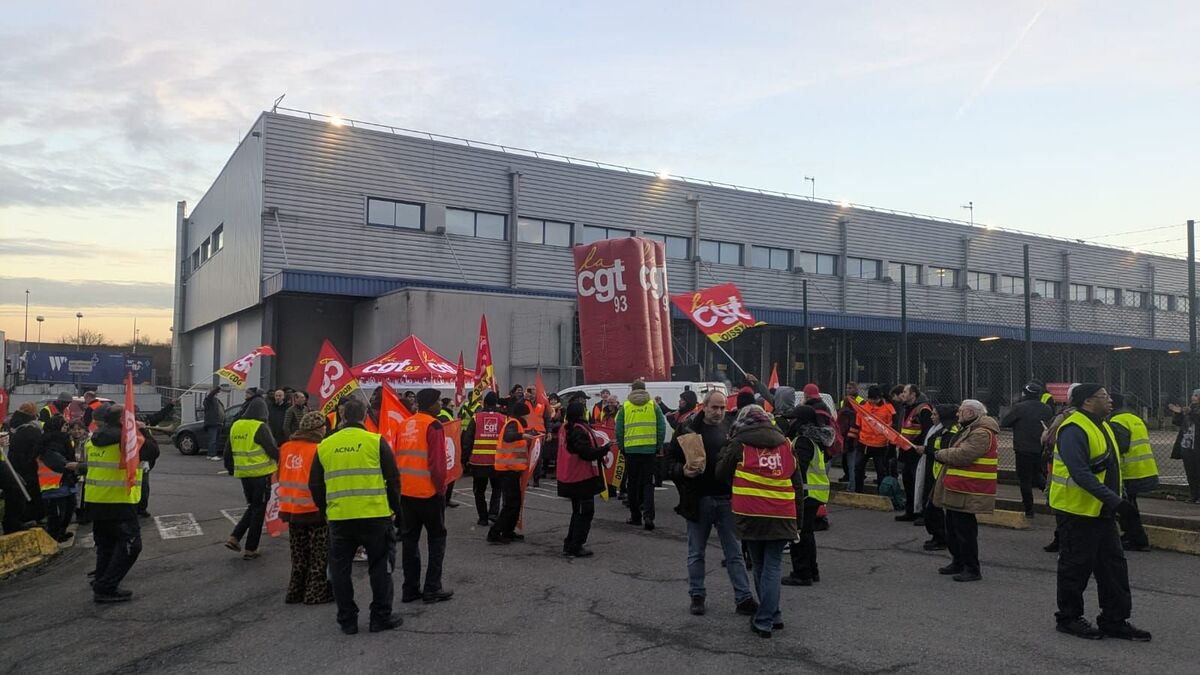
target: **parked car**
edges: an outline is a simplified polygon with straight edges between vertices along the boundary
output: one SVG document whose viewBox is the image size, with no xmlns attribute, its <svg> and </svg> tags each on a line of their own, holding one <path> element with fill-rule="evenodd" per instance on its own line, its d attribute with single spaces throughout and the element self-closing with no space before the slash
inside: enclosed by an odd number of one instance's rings
<svg viewBox="0 0 1200 675">
<path fill-rule="evenodd" d="M 195 455 L 208 449 L 208 435 L 201 420 L 181 425 L 177 428 L 172 437 L 172 442 L 182 455 Z M 217 439 L 218 452 L 223 452 L 232 425 L 240 416 L 244 404 L 237 404 L 227 408 L 225 412 L 225 421 Z"/>
</svg>

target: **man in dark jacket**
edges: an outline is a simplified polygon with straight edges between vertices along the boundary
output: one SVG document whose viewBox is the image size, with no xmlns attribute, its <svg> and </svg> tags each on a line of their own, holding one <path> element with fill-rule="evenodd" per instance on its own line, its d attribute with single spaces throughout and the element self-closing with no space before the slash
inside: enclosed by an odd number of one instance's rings
<svg viewBox="0 0 1200 675">
<path fill-rule="evenodd" d="M 715 389 L 705 397 L 700 414 L 695 414 L 678 429 L 667 450 L 669 473 L 679 492 L 679 504 L 675 509 L 687 522 L 688 549 L 687 566 L 692 615 L 705 614 L 705 553 L 709 536 L 715 525 L 722 546 L 726 571 L 734 590 L 734 597 L 738 613 L 749 616 L 757 610 L 736 531 L 731 504 L 731 486 L 715 477 L 717 459 L 728 437 L 729 426 L 725 420 L 726 396 Z M 681 443 L 690 443 L 697 436 L 702 443 L 705 456 L 703 462 L 689 461 Z"/>
<path fill-rule="evenodd" d="M 72 402 L 72 395 L 66 392 L 60 392 L 55 401 L 48 403 L 41 408 L 38 414 L 38 420 L 43 425 L 49 422 L 52 417 L 56 415 L 67 416 L 67 411 Z"/>
<path fill-rule="evenodd" d="M 224 406 L 218 397 L 221 392 L 220 387 L 212 387 L 203 400 L 203 425 L 207 441 L 206 449 L 209 459 L 216 461 L 221 455 L 220 447 L 223 440 L 219 436 L 225 420 L 225 413 Z"/>
<path fill-rule="evenodd" d="M 254 396 L 247 401 L 239 419 L 230 430 L 228 446 L 229 451 L 224 454 L 224 465 L 229 474 L 240 479 L 247 505 L 246 510 L 225 543 L 226 548 L 236 552 L 241 551 L 240 539 L 245 535 L 246 541 L 243 559 L 252 560 L 259 557 L 258 547 L 271 491 L 271 472 L 262 473 L 267 460 L 261 460 L 264 453 L 272 466 L 278 461 L 279 451 L 267 422 L 269 414 L 266 401 L 260 396 Z"/>
<path fill-rule="evenodd" d="M 1034 518 L 1032 490 L 1035 486 L 1039 489 L 1045 489 L 1044 465 L 1041 460 L 1042 450 L 1041 436 L 1053 417 L 1053 410 L 1041 400 L 1043 389 L 1036 383 L 1030 382 L 1023 388 L 1020 399 L 1001 420 L 1000 427 L 1013 429 L 1013 440 L 1016 462 L 1016 469 L 1026 518 Z"/>
<path fill-rule="evenodd" d="M 928 432 L 933 426 L 933 408 L 928 399 L 915 384 L 907 384 L 901 389 L 900 400 L 904 406 L 901 415 L 901 434 L 916 446 L 924 445 Z M 917 466 L 920 460 L 920 454 L 914 450 L 899 449 L 899 458 L 906 500 L 904 514 L 894 517 L 897 522 L 913 522 L 919 520 L 919 495 L 915 494 Z M 923 526 L 923 520 L 917 524 Z"/>
<path fill-rule="evenodd" d="M 287 411 L 290 406 L 288 401 L 286 392 L 282 389 L 277 389 L 272 392 L 272 397 L 268 404 L 268 424 L 275 440 L 277 444 L 281 444 L 289 438 L 284 429 L 284 422 Z"/>
<path fill-rule="evenodd" d="M 40 490 L 36 490 L 36 454 L 40 447 L 40 430 L 34 421 L 36 412 L 33 403 L 26 403 L 13 413 L 8 421 L 8 428 L 11 434 L 10 439 L 9 458 L 0 469 L 0 490 L 3 490 L 5 506 L 3 521 L 3 532 L 7 534 L 27 529 L 25 514 L 35 494 L 40 500 Z M 22 475 L 22 469 L 17 468 L 18 459 L 23 466 L 29 463 L 25 456 L 31 453 L 33 457 L 35 492 L 30 492 Z M 0 455 L 0 462 L 4 457 Z"/>
<path fill-rule="evenodd" d="M 9 460 L 17 474 L 21 479 L 29 498 L 24 511 L 17 514 L 19 520 L 11 521 L 14 526 L 18 522 L 38 521 L 44 516 L 44 508 L 37 476 L 37 458 L 41 450 L 42 430 L 35 416 L 33 403 L 22 404 L 10 417 L 9 424 L 11 435 L 9 441 Z"/>
<path fill-rule="evenodd" d="M 284 436 L 280 441 L 281 443 L 289 439 L 299 429 L 301 420 L 308 410 L 308 397 L 306 392 L 297 390 L 292 393 L 291 404 L 288 408 L 285 414 L 283 426 Z"/>
</svg>

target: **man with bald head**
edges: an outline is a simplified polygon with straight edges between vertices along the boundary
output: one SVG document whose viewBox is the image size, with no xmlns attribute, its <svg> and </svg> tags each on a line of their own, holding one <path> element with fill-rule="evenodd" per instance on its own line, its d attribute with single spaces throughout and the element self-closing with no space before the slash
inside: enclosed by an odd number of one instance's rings
<svg viewBox="0 0 1200 675">
<path fill-rule="evenodd" d="M 994 511 L 998 467 L 997 440 L 999 429 L 997 420 L 987 415 L 986 407 L 979 400 L 967 399 L 960 404 L 958 417 L 962 430 L 949 447 L 935 451 L 935 459 L 947 466 L 946 470 L 938 477 L 933 494 L 933 504 L 944 510 L 947 545 L 952 556 L 951 564 L 938 569 L 939 574 L 952 575 L 954 580 L 960 582 L 980 581 L 981 577 L 978 547 L 978 514 L 988 514 Z"/>
</svg>

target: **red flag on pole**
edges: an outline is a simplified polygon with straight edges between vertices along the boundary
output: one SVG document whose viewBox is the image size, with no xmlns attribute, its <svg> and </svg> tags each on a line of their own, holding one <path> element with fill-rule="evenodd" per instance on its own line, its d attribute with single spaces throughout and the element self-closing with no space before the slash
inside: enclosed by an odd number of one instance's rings
<svg viewBox="0 0 1200 675">
<path fill-rule="evenodd" d="M 307 390 L 316 400 L 318 409 L 323 415 L 327 415 L 335 409 L 341 398 L 353 392 L 359 385 L 357 380 L 352 374 L 349 365 L 327 338 L 322 345 L 308 382 Z"/>
<path fill-rule="evenodd" d="M 542 448 L 542 437 L 539 437 L 530 442 L 527 468 L 520 476 L 521 503 L 522 507 L 518 518 L 517 529 L 523 530 L 523 519 L 525 502 L 525 498 L 531 478 L 539 462 Z"/>
<path fill-rule="evenodd" d="M 779 379 L 777 369 L 777 363 L 773 363 L 772 370 L 767 385 L 768 391 L 773 391 L 779 387 Z M 768 412 L 773 412 L 773 403 L 769 400 L 764 400 L 763 407 Z"/>
<path fill-rule="evenodd" d="M 462 422 L 458 420 L 442 423 L 444 435 L 446 442 L 446 453 L 447 465 L 446 484 L 452 483 L 462 477 L 464 469 L 461 462 L 460 444 L 461 440 Z"/>
<path fill-rule="evenodd" d="M 461 406 L 465 398 L 465 383 L 464 356 L 461 350 L 458 359 L 455 383 L 455 391 L 454 402 L 455 406 Z"/>
<path fill-rule="evenodd" d="M 762 325 L 766 322 L 756 321 L 745 306 L 739 289 L 733 283 L 727 283 L 694 292 L 670 296 L 673 303 L 710 339 L 717 343 L 734 339 L 748 328 Z"/>
<path fill-rule="evenodd" d="M 120 441 L 122 452 L 121 463 L 126 472 L 127 488 L 132 489 L 136 479 L 136 473 L 140 459 L 140 449 L 144 440 L 138 432 L 136 420 L 132 376 L 132 371 L 127 371 L 125 383 L 125 389 L 124 404 L 121 421 Z"/>
<path fill-rule="evenodd" d="M 215 371 L 218 376 L 228 379 L 231 383 L 240 388 L 244 385 L 251 369 L 257 359 L 262 356 L 275 356 L 275 351 L 268 345 L 264 345 Z"/>
<path fill-rule="evenodd" d="M 486 316 L 481 316 L 480 332 L 478 342 L 475 372 L 475 390 L 490 389 L 498 392 L 494 371 L 486 320 Z M 480 396 L 484 395 L 480 391 Z"/>
<path fill-rule="evenodd" d="M 536 396 L 535 403 L 540 406 L 541 406 L 544 411 L 549 409 L 549 401 L 548 396 L 545 390 L 543 379 L 540 370 L 536 373 L 535 382 Z"/>
<path fill-rule="evenodd" d="M 395 452 L 401 424 L 411 416 L 409 410 L 400 400 L 390 385 L 385 383 L 380 385 L 382 394 L 379 421 L 379 432 Z"/>
<path fill-rule="evenodd" d="M 889 442 L 905 450 L 914 449 L 915 445 L 905 438 L 889 424 L 872 415 L 851 397 L 844 399 L 852 406 L 857 414 L 857 418 L 860 424 L 869 424 L 876 432 L 885 436 Z"/>
</svg>

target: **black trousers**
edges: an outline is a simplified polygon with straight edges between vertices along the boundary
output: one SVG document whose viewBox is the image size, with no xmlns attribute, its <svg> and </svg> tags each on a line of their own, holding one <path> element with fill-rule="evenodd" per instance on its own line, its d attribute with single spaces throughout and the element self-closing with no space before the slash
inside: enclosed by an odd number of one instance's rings
<svg viewBox="0 0 1200 675">
<path fill-rule="evenodd" d="M 863 445 L 855 468 L 857 479 L 856 483 L 860 492 L 865 484 L 867 461 L 872 462 L 876 475 L 876 485 L 879 486 L 888 474 L 888 461 L 889 447 L 876 448 Z"/>
<path fill-rule="evenodd" d="M 335 521 L 329 523 L 330 548 L 329 555 L 329 568 L 337 609 L 337 620 L 340 625 L 356 625 L 359 610 L 355 601 L 351 570 L 354 555 L 360 545 L 365 549 L 368 560 L 368 573 L 372 594 L 370 606 L 370 618 L 375 621 L 383 621 L 391 616 L 394 592 L 392 578 L 395 540 L 391 518 L 369 518 L 363 519 Z"/>
<path fill-rule="evenodd" d="M 135 563 L 142 549 L 140 524 L 136 518 L 128 518 L 119 520 L 95 520 L 93 526 L 93 533 L 96 557 L 96 564 L 93 589 L 96 594 L 111 594 L 116 591 L 120 583 Z"/>
<path fill-rule="evenodd" d="M 812 498 L 805 498 L 799 520 L 799 542 L 792 545 L 790 551 L 792 566 L 791 576 L 800 579 L 810 580 L 819 573 L 817 562 L 817 554 L 814 530 L 816 514 L 822 502 Z"/>
<path fill-rule="evenodd" d="M 240 479 L 247 505 L 246 509 L 230 536 L 240 541 L 245 536 L 245 550 L 250 551 L 256 551 L 259 547 L 267 506 L 270 496 L 270 476 L 257 477 Z"/>
<path fill-rule="evenodd" d="M 60 497 L 44 498 L 47 514 L 47 531 L 54 539 L 59 539 L 65 534 L 75 509 L 75 495 L 69 494 Z"/>
<path fill-rule="evenodd" d="M 520 515 L 522 499 L 520 488 L 520 481 L 521 471 L 495 471 L 495 485 L 502 496 L 502 502 L 499 514 L 489 531 L 489 537 L 494 538 L 503 535 L 514 533 Z"/>
<path fill-rule="evenodd" d="M 479 522 L 487 521 L 490 516 L 494 518 L 499 514 L 501 497 L 501 493 L 496 484 L 494 468 L 489 466 L 479 466 L 471 465 L 473 494 Z M 486 494 L 490 483 L 492 490 L 490 504 Z"/>
<path fill-rule="evenodd" d="M 1084 616 L 1084 593 L 1091 575 L 1096 579 L 1100 610 L 1097 623 L 1102 626 L 1117 626 L 1130 617 L 1132 604 L 1127 563 L 1121 544 L 1116 522 L 1110 518 L 1095 518 L 1059 513 L 1057 517 L 1057 535 L 1059 542 L 1059 555 L 1057 567 L 1057 605 L 1056 619 L 1061 623 Z"/>
<path fill-rule="evenodd" d="M 448 532 L 445 527 L 445 502 L 441 494 L 428 498 L 401 496 L 400 536 L 403 576 L 402 597 L 409 598 L 425 593 L 434 593 L 442 590 L 442 572 Z M 420 535 L 424 528 L 427 538 L 428 562 L 423 588 L 421 581 Z"/>
<path fill-rule="evenodd" d="M 1123 538 L 1133 545 L 1141 547 L 1149 545 L 1148 536 L 1143 526 L 1138 508 L 1136 492 L 1127 490 L 1127 500 L 1134 506 L 1134 512 L 1128 515 L 1119 516 L 1118 520 Z"/>
<path fill-rule="evenodd" d="M 644 519 L 653 522 L 655 514 L 653 473 L 656 462 L 656 457 L 653 453 L 626 454 L 626 470 L 625 475 L 628 480 L 627 490 L 628 498 L 628 505 L 633 522 L 640 522 Z"/>
<path fill-rule="evenodd" d="M 572 511 L 568 531 L 564 541 L 564 552 L 575 552 L 581 549 L 586 542 L 590 531 L 595 509 L 594 496 L 590 495 L 584 497 L 571 497 Z"/>
<path fill-rule="evenodd" d="M 1181 449 L 1181 457 L 1185 472 L 1190 494 L 1190 498 L 1194 501 L 1200 501 L 1200 448 Z"/>
<path fill-rule="evenodd" d="M 946 509 L 944 515 L 947 546 L 952 556 L 952 563 L 962 567 L 965 571 L 979 573 L 980 567 L 978 548 L 978 526 L 976 514 Z"/>
<path fill-rule="evenodd" d="M 1045 489 L 1044 464 L 1041 459 L 1041 454 L 1017 452 L 1015 454 L 1017 474 L 1023 506 L 1026 514 L 1033 513 L 1033 488 Z"/>
<path fill-rule="evenodd" d="M 906 498 L 905 514 L 911 516 L 916 510 L 917 501 L 915 492 L 917 471 L 917 466 L 921 457 L 916 451 L 901 451 L 899 455 L 902 483 Z"/>
<path fill-rule="evenodd" d="M 930 453 L 926 462 L 925 479 L 921 498 L 923 506 L 922 516 L 924 520 L 924 525 L 927 532 L 935 542 L 942 543 L 946 542 L 945 519 L 943 510 L 939 507 L 934 506 L 932 502 L 932 495 L 936 480 L 933 473 L 934 460 Z"/>
<path fill-rule="evenodd" d="M 150 477 L 151 471 L 145 470 L 142 475 L 141 494 L 137 507 L 138 514 L 143 514 L 148 513 L 148 503 L 150 495 Z M 265 515 L 265 507 L 264 512 Z"/>
</svg>

